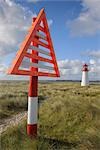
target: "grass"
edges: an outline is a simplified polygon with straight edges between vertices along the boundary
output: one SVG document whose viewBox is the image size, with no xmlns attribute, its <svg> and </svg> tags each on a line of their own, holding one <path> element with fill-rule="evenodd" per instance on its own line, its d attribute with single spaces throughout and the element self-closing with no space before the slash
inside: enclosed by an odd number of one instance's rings
<svg viewBox="0 0 100 150">
<path fill-rule="evenodd" d="M 100 150 L 100 85 L 92 85 L 88 87 L 81 87 L 79 83 L 57 82 L 52 83 L 43 83 L 39 84 L 39 99 L 44 100 L 41 106 L 40 104 L 39 115 L 39 122 L 38 139 L 34 140 L 27 137 L 26 132 L 26 121 L 18 126 L 11 128 L 1 135 L 1 142 L 2 150 L 14 150 L 12 149 L 19 150 L 36 150 L 38 145 L 38 150 L 68 150 L 66 149 L 75 150 Z M 4 109 L 7 109 L 9 116 L 11 116 L 11 112 L 18 113 L 18 111 L 22 111 L 27 109 L 27 83 L 23 82 L 16 83 L 13 82 L 9 83 L 2 83 L 2 89 L 6 92 L 2 93 L 0 87 L 0 102 L 2 110 L 2 117 L 5 113 Z M 8 106 L 8 105 L 10 105 L 10 110 Z M 13 103 L 13 108 L 12 106 Z"/>
<path fill-rule="evenodd" d="M 29 138 L 27 138 L 26 131 L 25 132 L 26 126 L 25 128 L 26 123 L 23 123 L 18 126 L 11 127 L 11 128 L 1 135 L 1 149 L 4 150 L 22 150 L 26 149 L 24 150 L 28 149 L 29 144 L 30 145 L 29 150 L 33 149 L 34 150 L 36 149 L 36 141 Z"/>
<path fill-rule="evenodd" d="M 4 81 L 0 83 L 0 107 L 1 105 L 0 110 L 0 118 L 3 119 L 4 119 L 20 112 L 23 111 L 27 110 L 27 84 L 24 82 L 18 82 L 14 81 L 12 82 L 8 81 L 8 82 L 6 81 Z"/>
<path fill-rule="evenodd" d="M 28 82 L 12 81 L 13 82 L 9 81 L 1 81 L 0 84 L 0 117 L 2 120 L 12 116 L 12 115 L 16 114 L 20 112 L 26 111 L 27 110 L 27 106 L 28 90 Z M 41 101 L 45 99 L 44 95 L 43 94 L 41 95 L 40 93 L 39 98 L 40 102 Z"/>
</svg>

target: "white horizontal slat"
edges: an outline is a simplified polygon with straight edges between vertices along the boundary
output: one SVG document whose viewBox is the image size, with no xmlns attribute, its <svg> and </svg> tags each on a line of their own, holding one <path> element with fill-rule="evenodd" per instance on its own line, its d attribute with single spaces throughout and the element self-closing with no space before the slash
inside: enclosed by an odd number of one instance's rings
<svg viewBox="0 0 100 150">
<path fill-rule="evenodd" d="M 42 65 L 42 64 L 30 63 L 31 67 L 35 67 L 44 69 L 53 70 L 54 70 L 54 68 L 49 66 Z"/>
<path fill-rule="evenodd" d="M 37 63 L 30 62 L 23 60 L 21 64 L 22 67 L 25 68 L 33 67 L 45 69 L 52 70 L 54 70 L 54 68 L 50 66 L 46 66 L 40 63 L 37 64 Z"/>
<path fill-rule="evenodd" d="M 37 35 L 38 36 L 43 39 L 46 40 L 46 36 L 37 31 L 36 33 Z"/>
<path fill-rule="evenodd" d="M 46 55 L 51 56 L 49 52 L 47 52 L 44 50 L 38 48 L 34 46 L 30 45 L 29 48 L 30 49 L 34 50 Z"/>
<path fill-rule="evenodd" d="M 27 68 L 28 69 L 30 67 L 42 68 L 43 69 L 54 70 L 54 68 L 50 66 L 46 66 L 38 63 L 37 65 L 37 63 L 29 62 L 23 60 L 21 64 L 21 65 L 23 68 Z"/>
</svg>

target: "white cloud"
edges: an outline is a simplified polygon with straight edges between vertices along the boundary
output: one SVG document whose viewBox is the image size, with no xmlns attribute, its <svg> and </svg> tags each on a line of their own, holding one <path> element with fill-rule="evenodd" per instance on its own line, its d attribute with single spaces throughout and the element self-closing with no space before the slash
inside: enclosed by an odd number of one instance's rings
<svg viewBox="0 0 100 150">
<path fill-rule="evenodd" d="M 81 78 L 81 72 L 82 64 L 83 62 L 79 60 L 72 60 L 64 59 L 66 60 L 62 60 L 58 61 L 58 65 L 60 70 L 61 76 L 63 78 L 69 79 L 73 79 L 80 76 Z"/>
<path fill-rule="evenodd" d="M 53 23 L 53 20 L 51 19 L 48 20 L 48 24 L 49 28 Z"/>
<path fill-rule="evenodd" d="M 95 79 L 100 80 L 100 50 L 88 50 L 90 51 L 85 51 L 84 54 L 86 57 L 89 57 L 89 63 L 88 61 L 89 67 L 89 71 L 90 69 L 89 73 L 90 79 Z"/>
<path fill-rule="evenodd" d="M 94 59 L 90 59 L 89 63 L 91 64 L 89 65 L 93 65 L 97 63 L 96 62 Z"/>
<path fill-rule="evenodd" d="M 6 73 L 7 67 L 6 65 L 1 63 L 0 66 L 0 74 Z"/>
<path fill-rule="evenodd" d="M 16 53 L 16 51 L 18 48 L 20 44 L 23 40 L 28 29 L 31 24 L 32 20 L 33 17 L 37 17 L 36 16 L 35 12 L 34 14 L 26 8 L 24 8 L 20 5 L 11 0 L 0 0 L 0 55 L 3 57 L 0 57 L 0 74 L 5 74 L 8 67 L 8 64 L 5 65 L 5 59 L 2 59 L 6 56 L 7 60 L 10 55 L 8 54 Z M 51 18 L 48 22 L 49 26 L 52 25 L 53 21 Z"/>
<path fill-rule="evenodd" d="M 36 16 L 35 12 L 34 14 L 30 11 L 18 4 L 14 3 L 14 1 L 8 0 L 0 0 L 0 55 L 4 56 L 15 51 L 15 49 L 18 49 L 18 47 L 22 40 L 24 39 L 25 35 L 26 34 L 28 29 L 31 24 L 32 20 L 32 17 Z M 53 23 L 53 21 L 51 18 L 48 22 L 49 26 Z M 8 12 L 10 13 L 7 13 Z"/>
<path fill-rule="evenodd" d="M 15 46 L 17 49 L 17 47 L 21 41 L 23 39 L 28 28 L 31 23 L 31 19 L 33 15 L 33 13 L 29 11 L 17 4 L 10 0 L 0 0 L 0 53 L 2 56 L 12 52 L 15 50 Z"/>
<path fill-rule="evenodd" d="M 61 77 L 60 78 L 60 79 L 71 80 L 81 80 L 82 73 L 81 69 L 82 71 L 82 66 L 84 63 L 84 61 L 79 60 L 75 59 L 77 60 L 70 60 L 66 59 L 64 60 L 59 60 L 58 63 L 59 68 Z M 99 59 L 90 59 L 88 63 L 89 65 L 89 79 L 92 80 L 100 80 L 100 63 Z M 6 72 L 7 68 L 7 66 L 3 64 L 1 64 L 0 67 L 0 73 L 3 74 Z M 4 76 L 4 78 L 2 76 L 1 79 L 6 79 L 5 78 L 5 77 L 9 79 L 12 79 L 12 77 L 8 76 Z M 14 79 L 21 79 L 20 77 L 14 76 L 13 80 Z"/>
<path fill-rule="evenodd" d="M 90 64 L 89 71 L 89 75 L 90 79 L 95 80 L 100 80 L 100 63 L 97 61 L 95 61 L 95 64 Z"/>
<path fill-rule="evenodd" d="M 82 0 L 82 4 L 83 8 L 81 12 L 78 17 L 69 23 L 68 24 L 70 28 L 70 31 L 72 36 L 77 36 L 92 35 L 99 33 L 100 33 L 100 0 Z"/>
<path fill-rule="evenodd" d="M 86 51 L 84 54 L 90 57 L 97 58 L 95 59 L 100 59 L 100 50 L 90 50 L 92 51 L 88 50 L 90 51 Z"/>
<path fill-rule="evenodd" d="M 61 79 L 74 80 L 81 80 L 82 71 L 80 70 L 82 70 L 82 66 L 84 63 L 84 61 L 76 60 L 72 60 L 64 59 L 66 60 L 62 60 L 58 61 L 58 65 L 60 70 L 61 78 Z M 99 59 L 90 59 L 88 63 L 89 65 L 89 79 L 92 80 L 100 80 L 100 63 Z"/>
<path fill-rule="evenodd" d="M 12 4 L 14 3 L 10 0 L 3 0 L 10 6 L 14 5 Z"/>
</svg>

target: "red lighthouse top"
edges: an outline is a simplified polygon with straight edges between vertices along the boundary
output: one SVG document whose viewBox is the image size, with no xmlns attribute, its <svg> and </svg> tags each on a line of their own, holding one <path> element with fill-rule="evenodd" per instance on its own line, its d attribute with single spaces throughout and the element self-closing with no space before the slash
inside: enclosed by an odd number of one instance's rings
<svg viewBox="0 0 100 150">
<path fill-rule="evenodd" d="M 88 65 L 86 64 L 84 64 L 82 70 L 83 71 L 90 71 L 88 69 Z"/>
</svg>

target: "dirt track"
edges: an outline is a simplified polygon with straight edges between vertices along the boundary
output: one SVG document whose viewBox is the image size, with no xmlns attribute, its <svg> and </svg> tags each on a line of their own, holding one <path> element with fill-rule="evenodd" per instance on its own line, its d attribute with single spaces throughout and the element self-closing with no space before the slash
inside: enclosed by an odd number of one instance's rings
<svg viewBox="0 0 100 150">
<path fill-rule="evenodd" d="M 3 120 L 3 121 L 0 125 L 0 134 L 5 131 L 8 127 L 13 126 L 19 124 L 25 117 L 26 119 L 27 114 L 26 110 L 25 112 L 20 113 L 16 115 L 11 118 L 10 118 Z"/>
</svg>

